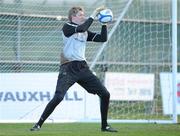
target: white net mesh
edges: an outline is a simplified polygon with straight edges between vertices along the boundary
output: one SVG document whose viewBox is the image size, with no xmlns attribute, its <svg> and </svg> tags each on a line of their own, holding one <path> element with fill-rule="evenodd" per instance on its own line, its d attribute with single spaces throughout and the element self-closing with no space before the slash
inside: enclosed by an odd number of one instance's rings
<svg viewBox="0 0 180 136">
<path fill-rule="evenodd" d="M 56 4 L 49 4 L 43 5 L 38 3 L 32 4 L 34 3 L 24 3 L 18 2 L 16 3 L 3 3 L 0 9 L 1 17 L 0 15 L 1 27 L 1 58 L 1 72 L 33 72 L 58 71 L 58 67 L 60 58 L 60 53 L 62 46 L 62 41 L 61 30 L 62 26 L 67 19 L 67 15 L 68 11 L 73 4 L 60 5 Z M 95 44 L 92 46 L 88 46 L 87 53 L 86 52 L 87 59 L 90 63 L 92 60 L 94 55 L 101 44 Z M 118 2 L 119 7 L 116 7 L 114 15 L 116 19 L 118 15 L 122 11 L 124 6 L 128 2 L 127 1 Z M 82 1 L 81 5 L 83 5 L 87 12 L 86 14 L 90 15 L 94 8 L 89 8 L 86 2 L 84 4 Z M 91 28 L 93 30 L 100 31 L 100 24 L 96 21 Z M 62 16 L 61 20 L 56 19 L 57 16 Z M 102 2 L 97 2 L 97 6 L 102 4 Z M 109 32 L 111 29 L 112 25 L 110 25 Z"/>
<path fill-rule="evenodd" d="M 172 53 L 171 40 L 171 0 L 134 0 L 129 7 L 126 6 L 130 0 L 123 0 L 119 1 L 111 0 L 106 0 L 93 3 L 89 7 L 87 0 L 86 2 L 78 3 L 78 5 L 83 5 L 86 10 L 86 14 L 90 15 L 94 8 L 99 5 L 104 4 L 112 10 L 114 14 L 114 21 L 109 26 L 108 32 L 110 33 L 115 25 L 116 22 L 126 8 L 128 8 L 125 14 L 116 28 L 102 52 L 97 58 L 92 68 L 96 72 L 98 77 L 103 81 L 105 72 L 138 73 L 150 73 L 155 75 L 154 87 L 155 92 L 153 101 L 111 101 L 110 106 L 109 115 L 110 119 L 171 119 L 171 116 L 163 116 L 162 102 L 159 72 L 171 72 L 172 68 L 171 57 Z M 60 56 L 62 45 L 61 27 L 67 20 L 67 12 L 72 5 L 77 3 L 69 4 L 68 2 L 46 4 L 29 2 L 23 3 L 19 0 L 12 2 L 1 2 L 0 11 L 0 73 L 29 72 L 58 72 Z M 103 45 L 100 43 L 88 43 L 86 54 L 87 60 L 90 66 Z M 94 31 L 99 31 L 101 26 L 96 20 L 90 29 Z M 57 16 L 62 16 L 61 20 L 56 19 Z"/>
<path fill-rule="evenodd" d="M 170 1 L 133 1 L 126 14 L 118 26 L 115 32 L 109 41 L 108 44 L 102 54 L 101 59 L 104 64 L 107 68 L 108 72 L 134 73 L 154 74 L 154 96 L 153 100 L 149 101 L 134 101 L 130 100 L 122 101 L 112 101 L 110 108 L 110 117 L 118 119 L 145 119 L 149 120 L 158 119 L 171 119 L 171 116 L 163 116 L 163 110 L 161 93 L 160 80 L 160 76 L 159 76 L 161 72 L 172 72 L 172 58 L 171 54 L 172 50 L 171 39 L 171 6 Z M 128 88 L 134 88 L 129 86 Z"/>
</svg>

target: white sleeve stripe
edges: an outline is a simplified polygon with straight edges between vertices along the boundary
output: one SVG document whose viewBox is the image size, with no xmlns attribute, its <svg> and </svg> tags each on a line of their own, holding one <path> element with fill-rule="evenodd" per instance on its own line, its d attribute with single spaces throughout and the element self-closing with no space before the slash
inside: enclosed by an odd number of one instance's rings
<svg viewBox="0 0 180 136">
<path fill-rule="evenodd" d="M 97 32 L 92 39 L 93 42 L 94 40 L 95 36 L 96 38 Z"/>
<path fill-rule="evenodd" d="M 69 23 L 66 23 L 71 26 L 77 27 L 77 25 Z"/>
<path fill-rule="evenodd" d="M 77 26 L 79 25 L 72 24 L 67 22 L 66 25 L 67 23 L 70 27 L 71 26 L 75 27 L 75 34 L 77 31 Z"/>
</svg>

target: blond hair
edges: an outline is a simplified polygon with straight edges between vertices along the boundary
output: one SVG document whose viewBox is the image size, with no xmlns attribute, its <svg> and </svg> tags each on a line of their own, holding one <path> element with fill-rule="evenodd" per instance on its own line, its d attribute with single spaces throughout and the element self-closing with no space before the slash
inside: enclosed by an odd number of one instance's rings
<svg viewBox="0 0 180 136">
<path fill-rule="evenodd" d="M 74 6 L 76 7 L 72 7 L 69 11 L 68 17 L 69 21 L 72 21 L 72 16 L 76 16 L 76 14 L 80 11 L 84 11 L 84 9 L 83 8 L 79 6 Z"/>
</svg>

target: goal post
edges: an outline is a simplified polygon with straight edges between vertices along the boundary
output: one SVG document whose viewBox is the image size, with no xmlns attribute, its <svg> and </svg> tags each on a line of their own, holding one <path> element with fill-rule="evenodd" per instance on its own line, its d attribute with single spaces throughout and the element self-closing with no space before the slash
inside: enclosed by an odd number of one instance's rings
<svg viewBox="0 0 180 136">
<path fill-rule="evenodd" d="M 177 0 L 172 0 L 172 64 L 173 62 L 172 66 L 173 64 L 172 68 L 173 78 L 172 82 L 173 88 L 173 123 L 177 123 L 178 121 L 177 114 L 178 116 L 177 111 Z"/>
<path fill-rule="evenodd" d="M 88 42 L 86 49 L 86 58 L 91 70 L 94 71 L 110 92 L 111 96 L 108 117 L 110 122 L 145 123 L 178 123 L 179 106 L 180 95 L 177 96 L 180 92 L 177 87 L 178 80 L 177 68 L 180 69 L 178 61 L 179 57 L 177 53 L 177 34 L 180 30 L 179 22 L 177 18 L 177 5 L 180 3 L 176 0 L 107 0 L 87 2 L 82 1 L 77 3 L 66 2 L 56 3 L 58 1 L 46 1 L 42 3 L 34 0 L 14 2 L 10 0 L 1 2 L 0 13 L 0 76 L 4 74 L 12 74 L 16 73 L 23 74 L 28 73 L 32 74 L 41 73 L 45 73 L 50 77 L 59 72 L 60 56 L 63 46 L 63 42 L 61 33 L 61 29 L 64 23 L 68 21 L 67 16 L 68 11 L 72 6 L 81 4 L 84 8 L 87 15 L 91 14 L 95 7 L 105 5 L 113 11 L 114 17 L 113 21 L 108 24 L 108 41 L 105 43 L 98 43 Z M 39 100 L 50 99 L 50 93 L 36 92 L 32 93 L 26 92 L 21 93 L 17 92 L 18 96 L 23 96 L 31 94 L 32 100 L 36 100 L 35 94 L 37 93 L 40 97 Z M 7 93 L 0 90 L 0 101 L 5 105 L 8 100 L 15 100 L 14 93 L 7 89 Z M 89 29 L 98 33 L 101 29 L 101 25 L 96 19 Z M 88 118 L 85 103 L 84 105 L 84 120 L 79 121 L 95 121 Z M 82 99 L 78 94 L 73 92 L 73 99 L 82 100 L 85 95 L 81 93 Z M 33 110 L 28 110 L 28 115 L 33 114 Z M 57 120 L 56 117 L 52 119 Z M 10 111 L 8 114 L 11 115 Z"/>
</svg>

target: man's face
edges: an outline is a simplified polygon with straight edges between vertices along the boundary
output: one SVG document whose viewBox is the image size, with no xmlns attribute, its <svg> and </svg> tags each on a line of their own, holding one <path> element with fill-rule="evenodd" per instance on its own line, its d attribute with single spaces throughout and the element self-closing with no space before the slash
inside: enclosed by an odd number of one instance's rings
<svg viewBox="0 0 180 136">
<path fill-rule="evenodd" d="M 84 23 L 86 19 L 83 11 L 77 11 L 79 12 L 75 15 L 77 16 L 72 16 L 72 22 L 73 22 L 79 25 Z"/>
</svg>

